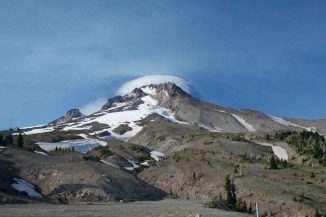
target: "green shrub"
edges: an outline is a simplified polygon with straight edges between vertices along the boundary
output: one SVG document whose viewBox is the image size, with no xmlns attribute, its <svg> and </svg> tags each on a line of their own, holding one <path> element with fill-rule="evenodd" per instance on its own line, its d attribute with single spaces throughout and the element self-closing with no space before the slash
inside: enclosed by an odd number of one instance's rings
<svg viewBox="0 0 326 217">
<path fill-rule="evenodd" d="M 105 148 L 101 148 L 103 149 L 100 149 L 100 153 L 102 157 L 104 157 L 114 155 L 114 153 L 110 150 Z"/>
</svg>

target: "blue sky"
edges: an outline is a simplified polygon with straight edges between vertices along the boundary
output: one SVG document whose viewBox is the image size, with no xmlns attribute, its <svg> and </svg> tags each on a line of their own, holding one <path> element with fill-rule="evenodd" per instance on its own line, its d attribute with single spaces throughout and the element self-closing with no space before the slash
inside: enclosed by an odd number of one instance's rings
<svg viewBox="0 0 326 217">
<path fill-rule="evenodd" d="M 0 128 L 46 123 L 62 115 L 70 108 L 80 107 L 99 98 L 112 96 L 122 83 L 139 76 L 153 74 L 170 74 L 182 77 L 190 82 L 196 89 L 196 95 L 215 103 L 231 107 L 256 109 L 272 115 L 306 118 L 326 118 L 326 42 L 326 1 L 275 0 L 271 1 L 226 1 L 211 0 L 197 1 L 107 0 L 77 1 L 73 0 L 39 1 L 26 0 L 24 1 L 0 1 Z"/>
</svg>

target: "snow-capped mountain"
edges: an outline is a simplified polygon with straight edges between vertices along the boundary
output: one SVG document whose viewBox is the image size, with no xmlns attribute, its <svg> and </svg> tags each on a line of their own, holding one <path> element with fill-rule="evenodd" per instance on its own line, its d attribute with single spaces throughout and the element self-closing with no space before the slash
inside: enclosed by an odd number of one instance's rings
<svg viewBox="0 0 326 217">
<path fill-rule="evenodd" d="M 44 126 L 33 128 L 34 127 L 22 129 L 22 133 L 27 134 L 41 133 L 57 131 L 64 131 L 81 134 L 85 137 L 90 136 L 97 136 L 107 140 L 115 138 L 115 139 L 126 140 L 134 136 L 143 129 L 148 117 L 152 114 L 157 114 L 173 122 L 189 125 L 195 125 L 207 130 L 214 132 L 234 132 L 238 133 L 255 132 L 271 132 L 290 129 L 293 130 L 299 130 L 318 131 L 319 129 L 314 126 L 307 126 L 303 121 L 300 125 L 284 118 L 271 116 L 265 114 L 254 110 L 241 110 L 228 108 L 210 103 L 194 97 L 175 84 L 170 82 L 145 85 L 134 89 L 129 93 L 122 96 L 118 95 L 108 99 L 99 111 L 87 116 L 83 115 L 78 109 L 69 110 L 66 115 Z"/>
</svg>

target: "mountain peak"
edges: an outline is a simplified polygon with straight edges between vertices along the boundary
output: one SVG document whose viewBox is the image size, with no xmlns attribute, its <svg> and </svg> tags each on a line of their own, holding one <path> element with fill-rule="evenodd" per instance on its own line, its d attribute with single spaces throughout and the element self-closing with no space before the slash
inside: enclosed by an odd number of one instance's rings
<svg viewBox="0 0 326 217">
<path fill-rule="evenodd" d="M 84 117 L 84 114 L 81 113 L 79 109 L 73 108 L 75 109 L 71 109 L 66 112 L 66 115 L 59 118 L 51 122 L 50 124 L 61 124 L 71 121 L 71 120 L 79 118 Z"/>
<path fill-rule="evenodd" d="M 73 108 L 75 109 L 71 109 L 67 111 L 65 116 L 68 117 L 74 118 L 78 118 L 84 115 L 81 113 L 79 109 Z"/>
<path fill-rule="evenodd" d="M 140 88 L 146 86 L 154 85 L 158 85 L 166 83 L 172 83 L 178 86 L 186 92 L 188 93 L 192 92 L 188 82 L 182 78 L 176 76 L 168 75 L 150 75 L 148 76 L 143 76 L 127 82 L 122 85 L 119 89 L 117 93 L 118 95 L 122 95 L 123 96 L 128 94 L 134 90 L 136 88 Z"/>
</svg>

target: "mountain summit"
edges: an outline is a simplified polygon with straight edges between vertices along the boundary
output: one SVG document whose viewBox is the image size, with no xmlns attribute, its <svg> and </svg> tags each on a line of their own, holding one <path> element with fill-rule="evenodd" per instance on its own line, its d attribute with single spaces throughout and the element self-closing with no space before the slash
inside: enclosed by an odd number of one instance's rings
<svg viewBox="0 0 326 217">
<path fill-rule="evenodd" d="M 77 119 L 85 116 L 81 113 L 79 109 L 69 109 L 71 110 L 67 111 L 66 115 L 59 118 L 51 122 L 50 124 L 61 124 L 66 123 L 75 119 Z"/>
</svg>

